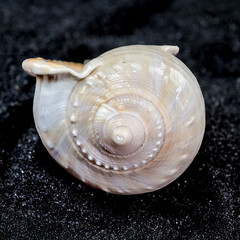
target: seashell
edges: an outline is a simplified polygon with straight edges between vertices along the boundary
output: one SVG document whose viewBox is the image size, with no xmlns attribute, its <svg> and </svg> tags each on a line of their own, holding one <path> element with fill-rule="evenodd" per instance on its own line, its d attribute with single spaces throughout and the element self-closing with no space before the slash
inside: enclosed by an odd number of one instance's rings
<svg viewBox="0 0 240 240">
<path fill-rule="evenodd" d="M 94 187 L 115 194 L 137 194 L 153 191 L 161 188 L 170 183 L 183 173 L 195 157 L 200 147 L 203 137 L 205 126 L 205 110 L 203 97 L 196 78 L 184 64 L 174 56 L 179 51 L 178 47 L 172 46 L 154 46 L 135 45 L 116 48 L 84 64 L 45 60 L 40 58 L 28 59 L 23 62 L 23 70 L 37 78 L 36 89 L 34 99 L 33 110 L 36 127 L 43 143 L 54 159 L 63 167 L 77 178 Z"/>
</svg>

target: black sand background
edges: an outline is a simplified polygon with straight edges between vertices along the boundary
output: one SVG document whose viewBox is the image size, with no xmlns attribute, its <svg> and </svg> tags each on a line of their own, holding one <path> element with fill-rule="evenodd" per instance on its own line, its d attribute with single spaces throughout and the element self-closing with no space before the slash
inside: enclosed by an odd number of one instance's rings
<svg viewBox="0 0 240 240">
<path fill-rule="evenodd" d="M 0 1 L 0 239 L 162 239 L 239 239 L 239 171 L 240 77 L 240 1 L 179 0 L 171 1 L 148 0 L 142 1 L 130 0 L 51 1 L 47 0 L 33 1 Z M 32 104 L 35 85 L 35 80 L 22 71 L 21 63 L 25 58 L 40 56 L 45 58 L 75 61 L 81 61 L 95 57 L 109 49 L 128 44 L 171 44 L 180 46 L 179 57 L 193 72 L 197 77 L 205 98 L 207 123 L 203 144 L 196 158 L 184 174 L 174 182 L 163 189 L 152 193 L 136 196 L 116 196 L 95 190 L 83 184 L 70 175 L 53 160 L 42 145 L 34 125 L 32 113 Z"/>
</svg>

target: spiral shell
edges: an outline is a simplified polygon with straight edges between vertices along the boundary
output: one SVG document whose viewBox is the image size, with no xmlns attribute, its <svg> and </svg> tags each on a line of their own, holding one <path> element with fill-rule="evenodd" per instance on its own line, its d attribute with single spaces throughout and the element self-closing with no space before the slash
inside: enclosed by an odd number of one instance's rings
<svg viewBox="0 0 240 240">
<path fill-rule="evenodd" d="M 178 53 L 178 47 L 170 46 L 149 46 L 135 45 L 118 48 L 107 52 L 84 65 L 80 64 L 56 61 L 50 61 L 39 58 L 35 59 L 28 59 L 23 62 L 23 67 L 26 72 L 37 77 L 37 81 L 33 108 L 35 123 L 40 136 L 46 148 L 56 161 L 80 180 L 96 188 L 115 194 L 136 194 L 153 191 L 162 188 L 174 180 L 185 171 L 196 155 L 202 142 L 205 125 L 205 109 L 202 94 L 196 79 L 189 69 L 172 54 Z"/>
</svg>

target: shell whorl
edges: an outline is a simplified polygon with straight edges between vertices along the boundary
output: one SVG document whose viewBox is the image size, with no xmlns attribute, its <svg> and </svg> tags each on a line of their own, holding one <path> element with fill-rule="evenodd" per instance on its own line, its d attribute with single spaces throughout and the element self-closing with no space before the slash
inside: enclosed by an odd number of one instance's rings
<svg viewBox="0 0 240 240">
<path fill-rule="evenodd" d="M 129 46 L 112 50 L 90 61 L 80 70 L 79 66 L 61 62 L 55 67 L 58 62 L 48 62 L 44 64 L 43 60 L 31 60 L 31 64 L 26 62 L 22 65 L 27 72 L 38 77 L 34 101 L 34 117 L 37 128 L 43 142 L 52 156 L 76 177 L 89 184 L 108 192 L 120 194 L 133 194 L 153 191 L 166 185 L 178 177 L 188 166 L 196 155 L 202 141 L 205 125 L 205 112 L 203 98 L 198 84 L 192 73 L 182 62 L 172 55 L 177 53 L 178 47 L 162 46 Z M 43 78 L 39 78 L 40 68 L 44 73 Z M 53 75 L 55 80 L 51 81 Z"/>
<path fill-rule="evenodd" d="M 163 121 L 158 109 L 154 105 L 143 98 L 136 95 L 118 95 L 108 100 L 104 98 L 98 100 L 98 106 L 94 100 L 88 102 L 88 93 L 85 97 L 81 94 L 72 94 L 73 98 L 69 102 L 69 127 L 71 134 L 72 141 L 78 146 L 78 151 L 82 153 L 90 162 L 106 169 L 118 171 L 129 170 L 140 167 L 152 160 L 159 150 L 164 138 L 164 126 Z M 81 92 L 77 88 L 76 92 Z"/>
</svg>

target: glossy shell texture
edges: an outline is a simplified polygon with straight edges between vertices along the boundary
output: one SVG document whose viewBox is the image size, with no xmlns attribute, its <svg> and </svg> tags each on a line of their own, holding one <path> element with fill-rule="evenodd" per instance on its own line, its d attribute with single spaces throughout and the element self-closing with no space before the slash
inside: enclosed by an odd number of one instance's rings
<svg viewBox="0 0 240 240">
<path fill-rule="evenodd" d="M 109 51 L 84 65 L 57 61 L 48 61 L 40 58 L 28 59 L 23 62 L 23 67 L 26 72 L 37 77 L 37 81 L 33 108 L 35 123 L 42 141 L 49 152 L 55 160 L 77 178 L 90 185 L 108 192 L 118 194 L 136 194 L 153 191 L 162 188 L 174 180 L 185 171 L 196 155 L 202 142 L 205 126 L 205 110 L 203 97 L 196 78 L 184 64 L 174 56 L 178 51 L 178 47 L 170 46 L 152 46 L 134 45 L 119 48 Z"/>
</svg>

